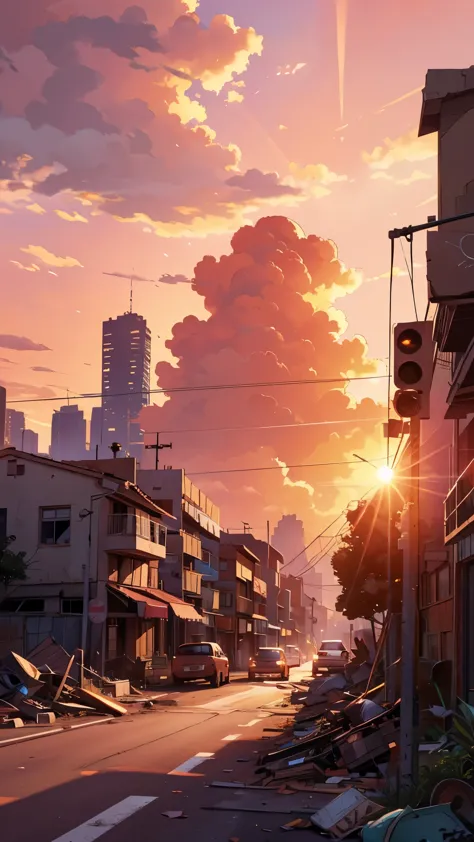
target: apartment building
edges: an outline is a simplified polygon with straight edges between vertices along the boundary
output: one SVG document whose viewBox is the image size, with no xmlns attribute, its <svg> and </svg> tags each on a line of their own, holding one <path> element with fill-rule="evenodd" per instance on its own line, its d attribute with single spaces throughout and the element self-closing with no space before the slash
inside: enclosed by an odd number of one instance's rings
<svg viewBox="0 0 474 842">
<path fill-rule="evenodd" d="M 171 518 L 136 485 L 136 464 L 134 459 L 106 460 L 95 462 L 67 463 L 8 449 L 0 451 L 0 538 L 16 537 L 11 549 L 26 552 L 27 579 L 17 582 L 0 595 L 0 655 L 10 648 L 25 655 L 50 635 L 69 651 L 84 647 L 87 663 L 100 671 L 115 670 L 121 659 L 144 662 L 156 655 L 168 656 L 173 654 L 178 628 L 184 622 L 200 619 L 194 608 L 175 595 L 167 593 L 160 588 L 160 565 L 165 561 L 167 528 L 163 520 Z"/>
<path fill-rule="evenodd" d="M 137 472 L 138 484 L 157 505 L 165 511 L 164 522 L 168 528 L 167 553 L 161 568 L 161 576 L 164 589 L 193 606 L 199 615 L 199 622 L 182 625 L 179 642 L 183 643 L 197 635 L 209 640 L 215 640 L 216 617 L 219 613 L 219 596 L 216 584 L 219 577 L 220 510 L 186 475 L 183 469 L 160 469 L 156 470 L 141 470 Z"/>
<path fill-rule="evenodd" d="M 264 615 L 255 613 L 255 572 L 259 565 L 259 560 L 246 546 L 225 543 L 220 546 L 218 587 L 220 596 L 219 609 L 221 615 L 217 623 L 217 640 L 230 659 L 231 665 L 235 670 L 247 670 L 249 659 L 259 645 L 266 645 L 259 640 L 258 622 L 266 622 Z M 265 610 L 259 600 L 259 610 Z M 263 594 L 259 593 L 258 600 L 263 599 Z"/>
<path fill-rule="evenodd" d="M 438 360 L 445 366 L 447 375 L 445 416 L 452 428 L 445 431 L 445 447 L 451 443 L 451 488 L 445 498 L 444 531 L 445 559 L 434 561 L 422 589 L 422 600 L 437 608 L 437 621 L 424 631 L 431 636 L 432 655 L 444 658 L 452 654 L 456 692 L 469 702 L 474 703 L 474 456 L 472 448 L 474 425 L 474 280 L 472 256 L 474 237 L 474 217 L 447 223 L 427 233 L 427 272 L 429 301 L 434 315 L 434 331 Z M 474 67 L 462 70 L 429 70 L 426 78 L 419 135 L 438 133 L 438 219 L 446 219 L 474 212 L 474 163 L 471 152 L 474 135 Z"/>
</svg>

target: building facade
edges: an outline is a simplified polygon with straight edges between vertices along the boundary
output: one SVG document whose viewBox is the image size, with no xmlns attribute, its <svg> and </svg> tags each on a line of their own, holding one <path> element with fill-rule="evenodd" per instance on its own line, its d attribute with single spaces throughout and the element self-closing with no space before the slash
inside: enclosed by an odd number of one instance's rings
<svg viewBox="0 0 474 842">
<path fill-rule="evenodd" d="M 10 649 L 25 655 L 44 639 L 51 636 L 68 651 L 85 648 L 87 664 L 100 671 L 118 674 L 121 660 L 145 662 L 157 655 L 170 657 L 173 653 L 175 629 L 183 619 L 196 619 L 194 609 L 179 598 L 164 592 L 160 587 L 160 565 L 166 557 L 166 527 L 163 522 L 164 512 L 133 483 L 135 460 L 111 460 L 107 463 L 57 463 L 50 459 L 7 449 L 0 452 L 0 521 L 4 536 L 15 535 L 14 550 L 25 552 L 28 561 L 25 580 L 17 582 L 0 595 L 0 656 Z"/>
<path fill-rule="evenodd" d="M 22 443 L 23 433 L 26 427 L 25 416 L 24 412 L 10 409 L 6 409 L 5 441 L 5 446 L 9 447 L 13 447 L 19 450 L 22 450 Z"/>
<path fill-rule="evenodd" d="M 255 571 L 259 569 L 259 559 L 246 546 L 223 543 L 220 548 L 218 589 L 220 594 L 219 610 L 221 614 L 217 626 L 217 640 L 230 659 L 231 668 L 241 671 L 247 670 L 250 659 L 258 646 L 266 644 L 261 642 L 258 623 L 265 619 L 264 615 L 256 614 Z M 256 604 L 261 611 L 261 601 Z M 258 594 L 260 600 L 263 595 Z"/>
<path fill-rule="evenodd" d="M 81 460 L 86 457 L 86 422 L 83 411 L 79 409 L 78 405 L 67 405 L 60 407 L 60 411 L 55 411 L 52 417 L 51 438 L 51 445 L 50 452 L 51 458 L 57 461 L 72 461 Z M 23 442 L 22 449 L 26 450 Z"/>
<path fill-rule="evenodd" d="M 39 445 L 39 437 L 37 433 L 30 429 L 25 429 L 23 436 L 23 450 L 34 455 L 38 455 Z"/>
<path fill-rule="evenodd" d="M 474 703 L 474 540 L 473 505 L 474 493 L 471 443 L 474 426 L 474 277 L 470 255 L 474 234 L 474 217 L 443 224 L 427 233 L 427 270 L 429 302 L 434 315 L 434 332 L 438 361 L 445 368 L 445 417 L 452 427 L 444 432 L 444 447 L 450 454 L 449 476 L 451 488 L 445 497 L 444 528 L 444 548 L 437 547 L 424 570 L 421 591 L 422 608 L 430 614 L 423 624 L 427 640 L 426 654 L 436 659 L 452 659 L 454 670 L 454 691 L 470 703 Z M 438 133 L 438 220 L 474 212 L 474 164 L 470 151 L 474 136 L 474 67 L 466 70 L 429 70 L 426 78 L 419 135 Z"/>
<path fill-rule="evenodd" d="M 111 444 L 115 442 L 121 443 L 123 456 L 129 455 L 141 460 L 143 447 L 143 434 L 140 428 L 139 417 L 142 409 L 149 404 L 151 353 L 151 333 L 144 318 L 132 312 L 129 312 L 103 323 L 102 349 L 102 426 L 100 456 L 107 455 Z"/>
<path fill-rule="evenodd" d="M 193 635 L 199 635 L 209 640 L 215 640 L 216 618 L 219 612 L 219 599 L 216 585 L 219 573 L 220 510 L 186 475 L 182 469 L 137 470 L 137 483 L 170 517 L 163 516 L 168 529 L 167 554 L 161 568 L 161 579 L 165 590 L 193 606 L 199 614 L 199 623 L 181 626 L 179 643 L 184 643 Z"/>
<path fill-rule="evenodd" d="M 5 443 L 6 429 L 6 415 L 7 411 L 6 406 L 6 389 L 2 386 L 0 386 L 0 449 L 4 447 Z"/>
</svg>

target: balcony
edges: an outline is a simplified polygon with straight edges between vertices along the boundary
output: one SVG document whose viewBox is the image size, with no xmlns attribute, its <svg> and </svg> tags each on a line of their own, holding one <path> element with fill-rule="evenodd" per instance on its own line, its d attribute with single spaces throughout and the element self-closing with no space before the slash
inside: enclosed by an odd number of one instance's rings
<svg viewBox="0 0 474 842">
<path fill-rule="evenodd" d="M 267 586 L 266 582 L 259 578 L 255 577 L 253 581 L 254 593 L 255 594 L 265 599 L 267 598 Z"/>
<path fill-rule="evenodd" d="M 183 571 L 183 591 L 187 592 L 187 593 L 200 596 L 202 592 L 202 578 L 201 574 L 191 570 L 185 568 Z"/>
<path fill-rule="evenodd" d="M 118 555 L 133 556 L 152 559 L 164 559 L 166 555 L 166 544 L 167 530 L 160 522 L 143 515 L 129 514 L 112 514 L 108 516 L 107 533 L 105 540 L 105 548 L 106 552 Z"/>
<path fill-rule="evenodd" d="M 220 534 L 220 525 L 214 519 L 191 502 L 185 499 L 183 502 L 183 513 L 193 520 L 203 531 L 214 537 L 218 537 Z"/>
<path fill-rule="evenodd" d="M 465 353 L 459 352 L 454 355 L 452 370 L 452 381 L 447 400 L 449 407 L 445 417 L 448 418 L 463 418 L 474 411 L 474 326 L 472 329 L 473 337 Z"/>
<path fill-rule="evenodd" d="M 252 617 L 254 612 L 253 611 L 253 600 L 240 596 L 236 596 L 236 610 L 238 614 L 243 614 Z"/>
<path fill-rule="evenodd" d="M 200 539 L 186 532 L 180 532 L 179 534 L 169 535 L 167 542 L 167 550 L 170 555 L 178 555 L 180 556 L 184 554 L 188 555 L 195 559 L 201 560 L 202 556 L 202 549 Z"/>
<path fill-rule="evenodd" d="M 212 589 L 213 588 L 204 587 L 202 590 L 202 607 L 204 611 L 214 612 L 219 610 L 219 591 Z"/>
<path fill-rule="evenodd" d="M 449 544 L 455 540 L 464 536 L 474 530 L 474 459 L 460 476 L 446 498 L 445 503 L 445 544 Z"/>
</svg>

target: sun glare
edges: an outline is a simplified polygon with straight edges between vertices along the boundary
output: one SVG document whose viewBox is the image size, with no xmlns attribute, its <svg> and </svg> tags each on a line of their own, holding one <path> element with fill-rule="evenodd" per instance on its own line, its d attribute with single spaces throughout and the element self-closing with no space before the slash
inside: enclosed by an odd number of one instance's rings
<svg viewBox="0 0 474 842">
<path fill-rule="evenodd" d="M 388 484 L 392 481 L 394 472 L 389 466 L 385 465 L 379 468 L 377 472 L 377 476 L 382 483 Z"/>
</svg>

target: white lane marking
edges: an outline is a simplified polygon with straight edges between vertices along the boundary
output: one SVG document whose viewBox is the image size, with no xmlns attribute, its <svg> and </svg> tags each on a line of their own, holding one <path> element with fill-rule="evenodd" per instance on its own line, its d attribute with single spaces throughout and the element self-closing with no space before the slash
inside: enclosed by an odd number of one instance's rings
<svg viewBox="0 0 474 842">
<path fill-rule="evenodd" d="M 168 773 L 169 775 L 178 774 L 188 773 L 189 772 L 207 760 L 214 758 L 214 753 L 200 752 L 186 761 L 175 769 Z"/>
<path fill-rule="evenodd" d="M 57 838 L 52 842 L 92 842 L 149 804 L 157 800 L 156 797 L 148 796 L 130 796 L 82 824 L 71 831 Z"/>
<path fill-rule="evenodd" d="M 237 726 L 242 728 L 245 727 L 251 727 L 257 724 L 261 721 L 259 717 L 259 719 L 255 719 L 245 724 Z"/>
<path fill-rule="evenodd" d="M 254 694 L 254 690 L 249 690 L 244 692 L 230 696 L 225 696 L 212 702 L 202 705 L 198 706 L 199 708 L 204 709 L 214 710 L 222 708 L 232 708 L 236 701 L 240 701 Z"/>
<path fill-rule="evenodd" d="M 222 741 L 229 742 L 231 742 L 236 740 L 242 735 L 240 734 L 231 734 L 222 739 Z"/>
</svg>

